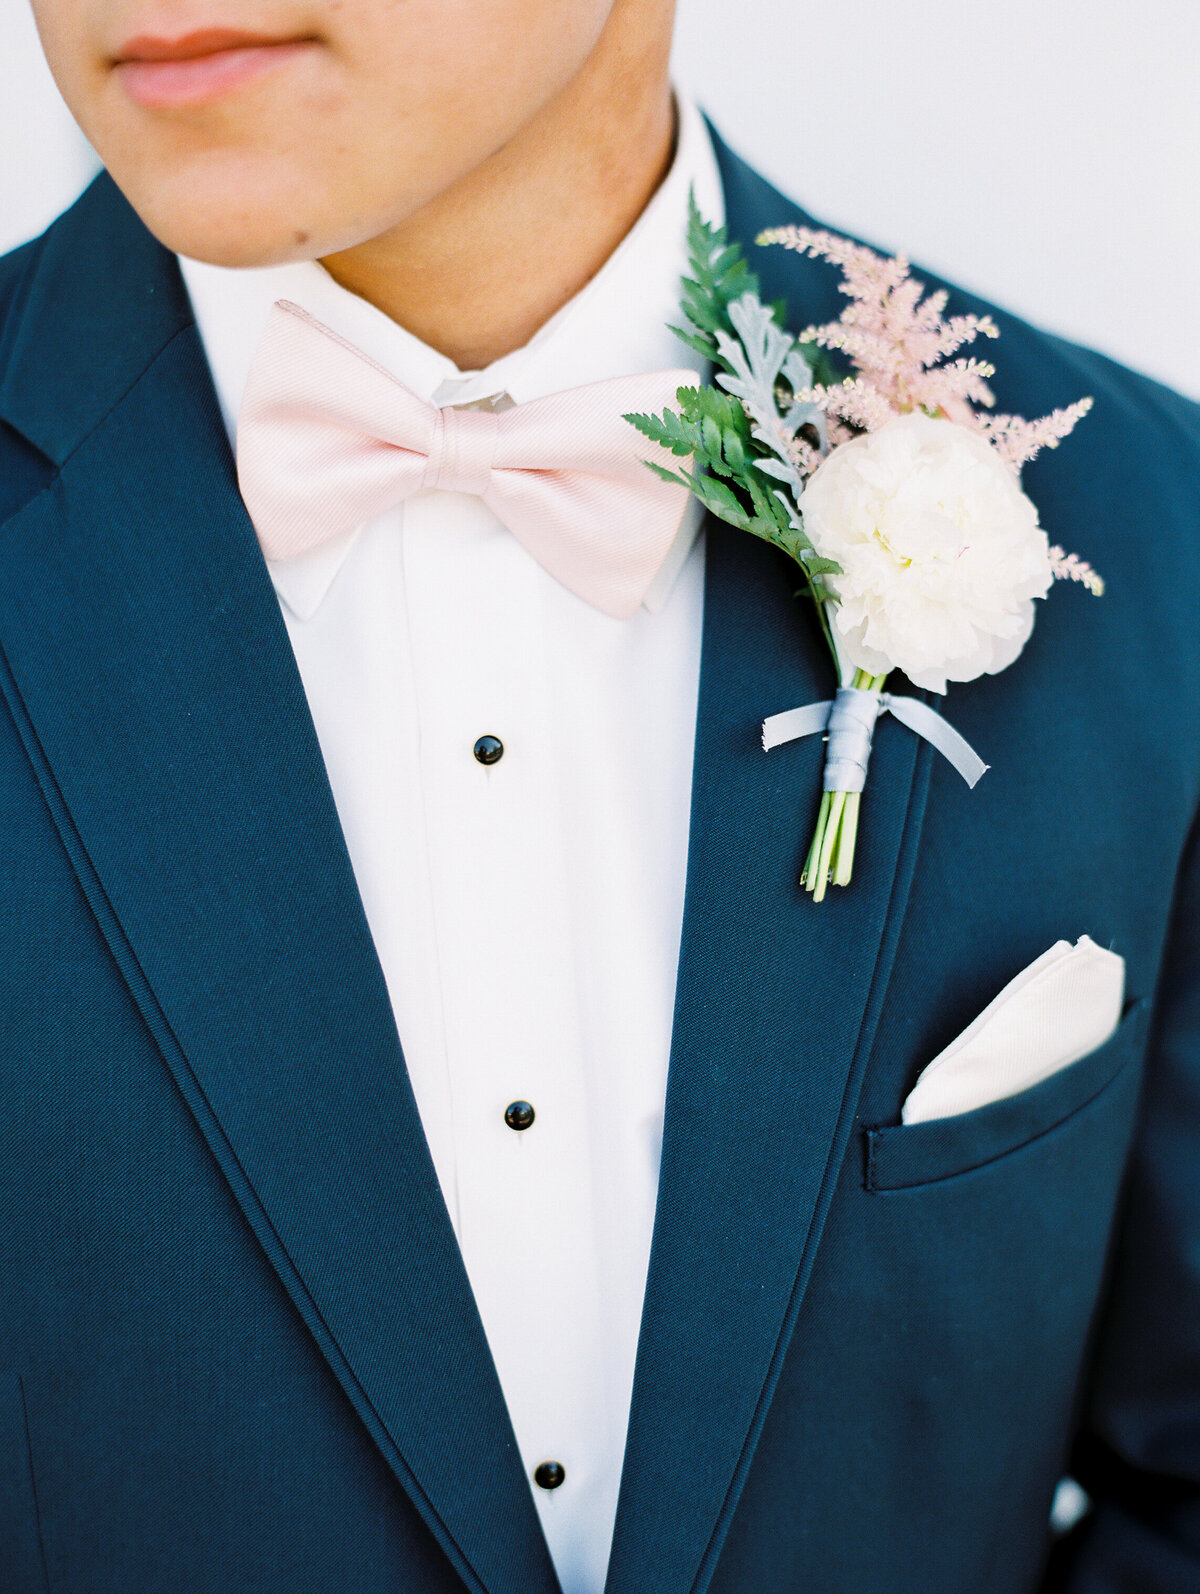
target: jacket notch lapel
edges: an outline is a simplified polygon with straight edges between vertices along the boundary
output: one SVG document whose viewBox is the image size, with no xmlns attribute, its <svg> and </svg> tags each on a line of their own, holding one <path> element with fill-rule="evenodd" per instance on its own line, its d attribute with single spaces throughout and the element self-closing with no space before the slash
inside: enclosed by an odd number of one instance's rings
<svg viewBox="0 0 1200 1594">
<path fill-rule="evenodd" d="M 704 630 L 686 897 L 658 1200 L 619 1507 L 606 1594 L 701 1594 L 711 1580 L 801 1305 L 850 1128 L 913 877 L 931 761 L 928 747 L 889 719 L 877 730 L 853 882 L 816 906 L 797 883 L 819 800 L 824 747 L 816 737 L 763 753 L 758 729 L 765 716 L 833 695 L 835 677 L 813 616 L 793 596 L 799 579 L 782 555 L 709 519 Z M 746 246 L 768 302 L 785 295 L 802 308 L 796 325 L 837 315 L 836 279 L 826 268 L 782 251 L 749 248 L 762 227 L 810 219 L 784 202 L 714 136 L 725 192 L 730 235 Z"/>
<path fill-rule="evenodd" d="M 815 624 L 795 598 L 787 561 L 746 536 L 710 522 L 705 626 L 685 912 L 658 1201 L 608 1594 L 700 1594 L 711 1578 L 797 1316 L 848 1137 L 911 883 L 930 766 L 928 749 L 897 724 L 880 724 L 864 804 L 854 881 L 816 906 L 797 882 L 821 788 L 823 743 L 816 737 L 764 754 L 758 724 L 768 714 L 831 695 L 834 677 Z"/>
<path fill-rule="evenodd" d="M 125 329 L 124 343 L 140 345 L 141 374 L 121 364 L 115 393 L 85 395 L 68 414 L 46 401 L 46 386 L 73 391 L 69 373 L 38 359 L 38 327 L 23 328 L 31 360 L 22 385 L 9 382 L 8 418 L 63 463 L 57 478 L 0 529 L 0 626 L 5 690 L 77 873 L 144 1016 L 253 1229 L 350 1400 L 468 1587 L 489 1594 L 557 1594 L 555 1579 L 404 1067 L 388 999 L 279 609 L 242 503 L 198 337 L 180 311 L 175 263 L 158 246 L 150 300 L 175 302 L 175 324 Z M 39 269 L 85 257 L 96 226 L 94 194 L 43 252 Z M 121 327 L 97 328 L 77 319 L 68 336 L 49 339 L 95 383 L 96 340 L 121 341 Z M 38 279 L 28 302 L 72 306 L 71 296 Z M 128 217 L 104 220 L 147 249 Z"/>
</svg>

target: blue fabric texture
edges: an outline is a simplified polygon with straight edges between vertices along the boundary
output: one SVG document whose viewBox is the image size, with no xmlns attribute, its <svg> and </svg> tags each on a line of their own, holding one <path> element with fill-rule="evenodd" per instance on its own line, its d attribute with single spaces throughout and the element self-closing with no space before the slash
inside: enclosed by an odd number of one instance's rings
<svg viewBox="0 0 1200 1594">
<path fill-rule="evenodd" d="M 976 791 L 890 717 L 877 729 L 854 884 L 815 908 L 796 883 L 822 781 L 819 740 L 760 749 L 763 717 L 832 694 L 832 671 L 787 563 L 765 546 L 711 522 L 687 893 L 658 1207 L 608 1594 L 1195 1594 L 1200 1587 L 1200 868 L 1194 824 L 1200 790 L 1200 410 L 1158 385 L 997 312 L 1000 408 L 1034 416 L 1091 392 L 1097 405 L 1066 446 L 1035 461 L 1024 478 L 1054 538 L 1093 561 L 1110 583 L 1102 602 L 1073 587 L 1051 594 L 1024 655 L 1005 673 L 953 688 L 947 715 L 992 767 Z M 271 585 L 243 507 L 198 337 L 175 265 L 103 175 L 45 236 L 0 263 L 0 1588 L 7 1594 L 385 1594 L 555 1594 L 557 1585 L 425 1142 L 310 717 Z M 1058 1080 L 954 1122 L 901 1127 L 899 1107 L 923 1065 L 1049 944 L 1086 933 L 1126 957 L 1130 1009 L 1115 1040 Z M 759 229 L 807 217 L 719 145 L 730 226 L 795 324 L 835 316 L 841 304 L 830 267 L 752 244 Z M 1049 1501 L 1068 1468 L 1092 1494 L 1093 1510 L 1065 1540 L 1051 1541 Z M 955 310 L 990 309 L 956 290 Z"/>
</svg>

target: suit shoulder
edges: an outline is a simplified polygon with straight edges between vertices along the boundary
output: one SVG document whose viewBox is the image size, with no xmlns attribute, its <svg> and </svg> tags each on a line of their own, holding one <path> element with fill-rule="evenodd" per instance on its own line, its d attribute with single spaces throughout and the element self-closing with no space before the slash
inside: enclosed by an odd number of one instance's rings
<svg viewBox="0 0 1200 1594">
<path fill-rule="evenodd" d="M 911 274 L 927 291 L 946 290 L 951 314 L 990 315 L 1001 335 L 984 353 L 997 370 L 993 382 L 997 411 L 1034 418 L 1091 395 L 1095 407 L 1063 449 L 1036 461 L 1033 470 L 1039 474 L 1075 467 L 1102 474 L 1112 484 L 1136 481 L 1142 494 L 1151 491 L 1163 502 L 1185 504 L 1193 530 L 1200 490 L 1200 404 L 1098 352 L 1043 330 L 915 262 Z M 887 255 L 890 251 L 812 216 L 729 149 L 709 124 L 724 186 L 730 233 L 740 241 L 761 281 L 764 299 L 786 301 L 793 329 L 838 318 L 847 302 L 839 292 L 840 272 L 823 260 L 813 260 L 777 246 L 757 246 L 755 239 L 764 228 L 795 224 L 838 233 Z"/>
<path fill-rule="evenodd" d="M 175 259 L 146 228 L 107 173 L 102 172 L 40 237 L 0 260 L 0 514 L 9 514 L 28 499 L 56 464 L 62 465 L 177 334 L 193 322 Z"/>
<path fill-rule="evenodd" d="M 1050 408 L 1069 403 L 1090 391 L 1109 412 L 1113 424 L 1124 425 L 1132 418 L 1196 460 L 1200 454 L 1200 404 L 1098 352 L 1042 330 L 1018 316 L 915 262 L 911 273 L 928 291 L 947 290 L 950 312 L 991 315 L 1002 333 L 995 350 L 997 407 L 1031 415 L 1036 411 L 1010 402 L 1020 390 L 1031 403 L 1036 389 L 1046 393 Z M 839 271 L 822 260 L 812 260 L 778 247 L 756 245 L 757 234 L 769 227 L 796 225 L 832 232 L 886 255 L 893 252 L 844 228 L 834 227 L 809 213 L 730 149 L 710 122 L 709 129 L 720 169 L 731 235 L 741 243 L 762 282 L 763 298 L 788 302 L 792 327 L 838 318 L 847 301 L 838 293 Z"/>
<path fill-rule="evenodd" d="M 1099 351 L 1044 330 L 1005 309 L 918 270 L 914 273 L 934 287 L 946 287 L 951 295 L 951 309 L 990 315 L 1001 331 L 995 349 L 997 408 L 1031 416 L 1090 395 L 1095 409 L 1081 425 L 1079 439 L 1102 440 L 1114 467 L 1124 460 L 1143 475 L 1147 453 L 1167 452 L 1184 475 L 1189 475 L 1193 492 L 1200 481 L 1200 404 L 1146 374 L 1129 367 Z"/>
<path fill-rule="evenodd" d="M 48 234 L 43 234 L 24 243 L 0 257 L 0 371 L 6 367 L 11 345 L 24 303 Z"/>
<path fill-rule="evenodd" d="M 996 368 L 990 381 L 997 413 L 1036 419 L 1090 397 L 1093 407 L 1059 448 L 1046 448 L 1021 471 L 1021 480 L 1050 539 L 1086 559 L 1107 579 L 1103 624 L 1122 633 L 1124 657 L 1154 661 L 1138 682 L 1156 672 L 1189 684 L 1190 701 L 1196 702 L 1194 595 L 1200 574 L 1200 405 L 1106 356 L 1041 329 L 916 263 L 912 275 L 928 291 L 946 290 L 949 314 L 989 315 L 999 329 L 999 340 L 972 349 Z M 742 245 L 768 302 L 785 301 L 791 330 L 838 319 L 848 302 L 839 291 L 841 272 L 824 260 L 755 242 L 764 229 L 791 224 L 839 233 L 883 253 L 879 246 L 812 217 L 731 152 L 714 133 L 714 146 L 722 173 L 730 235 Z M 1086 627 L 1095 611 L 1075 602 L 1065 609 L 1068 622 Z M 1079 631 L 1078 656 L 1088 657 L 1098 632 Z"/>
<path fill-rule="evenodd" d="M 53 467 L 42 453 L 0 415 L 0 522 L 5 521 L 47 484 L 53 473 Z M 8 373 L 20 330 L 23 312 L 45 241 L 45 233 L 0 257 L 0 383 Z"/>
<path fill-rule="evenodd" d="M 1144 443 L 1148 432 L 1173 451 L 1180 452 L 1194 471 L 1200 470 L 1200 404 L 1150 376 L 1126 366 L 1094 349 L 1030 329 L 1046 346 L 1046 359 L 1059 361 L 1094 395 L 1101 395 L 1113 421 L 1136 424 Z"/>
<path fill-rule="evenodd" d="M 0 318 L 2 318 L 15 288 L 24 278 L 31 260 L 36 254 L 42 242 L 43 235 L 29 240 L 0 256 Z"/>
</svg>

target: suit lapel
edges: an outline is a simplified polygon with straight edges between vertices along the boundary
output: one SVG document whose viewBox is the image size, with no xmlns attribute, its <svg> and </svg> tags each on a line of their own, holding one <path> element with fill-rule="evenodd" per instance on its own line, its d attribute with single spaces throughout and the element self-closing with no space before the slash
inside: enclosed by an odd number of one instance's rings
<svg viewBox="0 0 1200 1594">
<path fill-rule="evenodd" d="M 273 592 L 240 499 L 202 353 L 174 267 L 103 178 L 42 247 L 1 401 L 6 418 L 62 468 L 49 487 L 0 530 L 0 626 L 6 693 L 95 913 L 178 1082 L 260 1241 L 364 1422 L 469 1587 L 495 1594 L 551 1594 L 556 1585 L 481 1327 L 432 1167 L 307 707 Z M 107 279 L 114 296 L 89 307 L 90 283 Z"/>
<path fill-rule="evenodd" d="M 832 694 L 833 672 L 814 619 L 792 595 L 798 580 L 786 560 L 753 539 L 710 521 L 704 631 L 686 898 L 657 1212 L 617 1523 L 606 1594 L 698 1594 L 709 1581 L 745 1476 L 806 1284 L 849 1130 L 911 880 L 930 761 L 915 737 L 886 720 L 877 734 L 853 883 L 816 907 L 797 884 L 819 797 L 824 746 L 817 737 L 763 754 L 758 725 L 766 715 Z M 719 145 L 732 235 L 748 242 L 765 225 L 794 220 L 797 214 Z M 833 312 L 831 282 L 802 263 L 788 271 L 759 251 L 765 299 L 790 294 L 796 319 L 821 319 Z"/>
<path fill-rule="evenodd" d="M 832 669 L 817 650 L 816 627 L 791 596 L 795 579 L 774 553 L 723 527 L 709 527 L 708 589 L 684 921 L 657 1210 L 616 1531 L 606 1594 L 683 1594 L 706 1587 L 750 1461 L 804 1290 L 847 1138 L 911 878 L 929 762 L 915 738 L 886 720 L 877 734 L 853 884 L 816 907 L 796 883 L 820 791 L 823 745 L 818 737 L 763 754 L 757 725 L 768 714 L 832 694 Z"/>
</svg>

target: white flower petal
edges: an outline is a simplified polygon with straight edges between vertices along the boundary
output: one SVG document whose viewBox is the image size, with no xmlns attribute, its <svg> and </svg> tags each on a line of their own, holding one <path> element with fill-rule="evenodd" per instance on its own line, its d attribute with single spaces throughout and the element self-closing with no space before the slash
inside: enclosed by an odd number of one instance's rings
<svg viewBox="0 0 1200 1594">
<path fill-rule="evenodd" d="M 1048 545 L 1034 506 L 1007 465 L 983 438 L 955 423 L 917 413 L 901 417 L 836 449 L 811 477 L 800 501 L 805 527 L 819 555 L 837 561 L 843 574 L 828 579 L 838 605 L 834 622 L 844 660 L 873 674 L 900 668 L 916 685 L 944 692 L 947 679 L 963 681 L 1006 668 L 1019 654 L 1033 629 L 1033 598 L 1044 597 L 1052 582 Z"/>
</svg>

